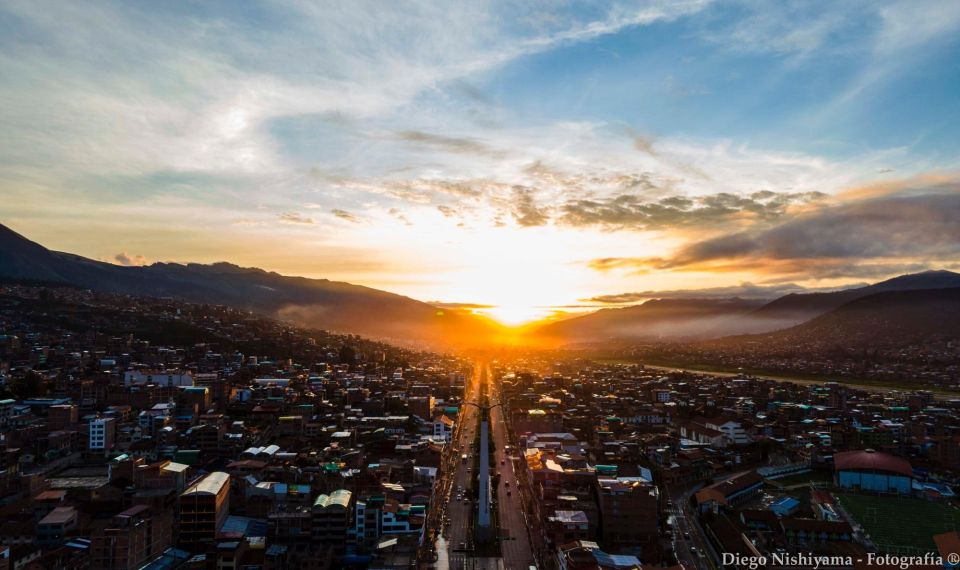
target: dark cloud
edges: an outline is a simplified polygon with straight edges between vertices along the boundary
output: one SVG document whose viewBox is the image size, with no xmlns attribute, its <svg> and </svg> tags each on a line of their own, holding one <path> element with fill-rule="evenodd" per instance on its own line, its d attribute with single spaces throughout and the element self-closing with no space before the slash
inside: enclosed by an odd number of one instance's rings
<svg viewBox="0 0 960 570">
<path fill-rule="evenodd" d="M 125 252 L 121 252 L 114 256 L 114 260 L 121 265 L 126 266 L 143 266 L 149 263 L 145 257 L 141 255 L 130 255 Z"/>
<path fill-rule="evenodd" d="M 811 278 L 873 278 L 943 266 L 952 267 L 960 248 L 960 183 L 936 186 L 937 193 L 915 194 L 913 189 L 901 194 L 868 199 L 823 208 L 770 227 L 724 235 L 686 245 L 670 256 L 641 258 L 599 258 L 588 262 L 596 270 L 629 269 L 639 273 L 655 270 L 706 270 L 716 272 L 754 271 L 775 275 L 801 275 Z"/>
<path fill-rule="evenodd" d="M 825 194 L 817 192 L 793 193 L 777 193 L 769 191 L 759 191 L 746 196 L 724 193 L 695 197 L 673 196 L 650 202 L 637 194 L 623 194 L 607 199 L 585 199 L 570 201 L 562 206 L 561 223 L 574 226 L 600 226 L 617 229 L 654 230 L 717 224 L 742 219 L 769 221 L 774 220 L 784 215 L 789 205 L 810 203 L 824 198 Z"/>
<path fill-rule="evenodd" d="M 733 286 L 698 289 L 669 290 L 633 292 L 598 296 L 580 300 L 588 303 L 619 304 L 631 304 L 653 299 L 700 299 L 737 297 L 751 299 L 774 299 L 792 293 L 805 293 L 835 290 L 835 288 L 808 288 L 792 283 L 764 285 L 746 282 Z"/>
<path fill-rule="evenodd" d="M 545 225 L 549 220 L 549 216 L 546 209 L 538 207 L 534 198 L 534 193 L 532 189 L 520 186 L 514 186 L 512 196 L 512 214 L 517 223 L 521 226 L 525 227 L 529 227 Z"/>
<path fill-rule="evenodd" d="M 664 263 L 664 267 L 678 267 L 715 260 L 753 257 L 776 260 L 819 259 L 874 259 L 896 257 L 946 257 L 960 252 L 960 187 L 956 193 L 882 198 L 826 208 L 759 232 L 743 232 L 698 242 L 685 247 Z"/>
<path fill-rule="evenodd" d="M 340 209 L 334 209 L 330 212 L 336 217 L 353 223 L 359 223 L 361 220 L 361 218 L 347 211 Z"/>
<path fill-rule="evenodd" d="M 315 220 L 311 218 L 302 216 L 301 214 L 294 212 L 282 212 L 278 217 L 283 223 L 309 225 L 315 224 Z"/>
</svg>

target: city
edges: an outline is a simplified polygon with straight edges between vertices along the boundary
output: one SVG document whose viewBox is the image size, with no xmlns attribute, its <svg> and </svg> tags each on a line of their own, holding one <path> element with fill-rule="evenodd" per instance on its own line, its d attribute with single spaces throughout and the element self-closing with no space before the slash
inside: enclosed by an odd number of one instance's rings
<svg viewBox="0 0 960 570">
<path fill-rule="evenodd" d="M 1 0 L 0 5 L 0 570 L 960 570 L 960 0 L 251 0 L 94 0 Z"/>
<path fill-rule="evenodd" d="M 509 348 L 459 356 L 401 349 L 357 337 L 307 330 L 225 307 L 44 286 L 8 285 L 0 288 L 0 375 L 7 398 L 0 401 L 0 431 L 4 445 L 2 559 L 11 568 L 554 568 L 561 569 L 720 568 L 756 556 L 848 557 L 949 555 L 957 547 L 960 516 L 954 491 L 960 469 L 960 437 L 955 430 L 960 400 L 922 389 L 903 391 L 707 374 L 588 359 L 574 354 Z M 136 331 L 123 334 L 84 332 L 95 314 L 99 331 Z"/>
</svg>

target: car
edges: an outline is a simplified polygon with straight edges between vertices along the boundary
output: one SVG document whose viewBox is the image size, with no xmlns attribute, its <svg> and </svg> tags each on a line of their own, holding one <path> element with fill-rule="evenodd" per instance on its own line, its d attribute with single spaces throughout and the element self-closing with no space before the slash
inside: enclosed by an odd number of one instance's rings
<svg viewBox="0 0 960 570">
<path fill-rule="evenodd" d="M 698 550 L 696 546 L 691 546 L 689 549 L 689 551 L 693 554 L 699 553 L 698 552 Z"/>
<path fill-rule="evenodd" d="M 509 489 L 506 494 L 508 495 L 506 496 L 511 496 L 511 492 Z"/>
<path fill-rule="evenodd" d="M 689 532 L 684 532 L 683 534 L 683 538 L 686 540 L 690 540 L 691 536 Z"/>
<path fill-rule="evenodd" d="M 507 481 L 503 484 L 505 484 L 505 487 L 508 487 L 509 489 L 510 483 L 511 482 Z"/>
<path fill-rule="evenodd" d="M 505 459 L 501 459 L 501 465 L 505 465 Z"/>
</svg>

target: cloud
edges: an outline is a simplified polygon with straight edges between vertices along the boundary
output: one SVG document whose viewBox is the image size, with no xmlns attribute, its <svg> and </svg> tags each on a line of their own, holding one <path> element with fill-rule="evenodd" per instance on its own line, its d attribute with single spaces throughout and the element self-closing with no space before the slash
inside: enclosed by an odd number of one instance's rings
<svg viewBox="0 0 960 570">
<path fill-rule="evenodd" d="M 403 223 L 408 226 L 412 226 L 413 224 L 405 214 L 397 208 L 390 208 L 387 213 Z"/>
<path fill-rule="evenodd" d="M 513 190 L 513 209 L 512 214 L 517 224 L 523 227 L 541 226 L 548 222 L 549 216 L 546 209 L 538 207 L 534 198 L 534 194 L 533 189 L 517 186 Z"/>
<path fill-rule="evenodd" d="M 408 142 L 421 144 L 451 152 L 481 155 L 496 158 L 502 158 L 506 156 L 505 152 L 496 150 L 474 139 L 465 137 L 453 137 L 413 130 L 396 133 L 396 137 L 400 140 Z"/>
<path fill-rule="evenodd" d="M 149 262 L 143 255 L 130 255 L 125 252 L 121 252 L 114 256 L 114 260 L 119 264 L 125 266 L 144 266 L 149 264 Z"/>
<path fill-rule="evenodd" d="M 488 309 L 495 308 L 496 305 L 485 304 L 479 303 L 457 302 L 427 301 L 427 303 L 439 308 L 452 309 L 467 310 Z"/>
<path fill-rule="evenodd" d="M 739 285 L 698 289 L 664 290 L 653 290 L 604 295 L 581 299 L 582 302 L 590 303 L 615 304 L 633 304 L 653 299 L 693 299 L 726 298 L 735 297 L 753 299 L 774 299 L 792 293 L 805 293 L 831 291 L 837 288 L 808 288 L 792 283 L 765 285 L 744 282 Z"/>
<path fill-rule="evenodd" d="M 854 26 L 858 18 L 864 18 L 867 14 L 850 14 L 859 10 L 849 8 L 844 4 L 837 4 L 831 9 L 815 8 L 807 2 L 788 1 L 778 3 L 775 9 L 765 2 L 743 3 L 739 6 L 745 9 L 741 17 L 733 18 L 730 26 L 721 25 L 718 29 L 705 33 L 706 38 L 736 51 L 770 53 L 801 60 L 820 50 L 831 47 L 841 34 Z"/>
<path fill-rule="evenodd" d="M 288 224 L 311 225 L 316 223 L 313 218 L 305 217 L 298 213 L 294 212 L 283 212 L 277 216 L 281 222 Z"/>
<path fill-rule="evenodd" d="M 468 78 L 520 58 L 616 33 L 627 28 L 680 18 L 701 11 L 708 2 L 651 2 L 638 7 L 616 2 L 597 9 L 577 3 L 549 7 L 555 21 L 530 25 L 528 6 L 498 1 L 481 2 L 453 11 L 441 2 L 423 2 L 412 8 L 359 0 L 332 12 L 307 1 L 220 9 L 216 6 L 108 4 L 93 6 L 67 6 L 41 1 L 6 3 L 0 9 L 0 92 L 4 101 L 0 115 L 7 137 L 23 144 L 0 146 L 0 165 L 16 165 L 17 185 L 28 182 L 50 189 L 87 187 L 96 195 L 95 184 L 110 176 L 149 176 L 155 172 L 202 173 L 263 187 L 265 176 L 280 186 L 299 165 L 289 139 L 306 131 L 320 133 L 316 149 L 325 151 L 335 124 L 342 135 L 351 131 L 354 120 L 388 124 L 410 142 L 456 153 L 501 157 L 500 152 L 471 137 L 451 137 L 422 131 L 416 120 L 397 121 L 409 115 L 415 99 L 434 94 L 464 93 L 473 101 L 481 100 L 479 89 L 466 87 Z M 301 128 L 312 120 L 324 124 L 325 129 Z"/>
<path fill-rule="evenodd" d="M 870 277 L 886 275 L 896 272 L 913 271 L 952 262 L 960 252 L 960 182 L 955 181 L 921 189 L 911 188 L 897 194 L 826 206 L 800 215 L 772 226 L 731 233 L 687 244 L 667 257 L 599 258 L 588 262 L 591 268 L 601 271 L 628 269 L 640 273 L 661 270 L 699 270 L 726 272 L 753 270 L 769 274 L 805 275 L 813 278 Z"/>
<path fill-rule="evenodd" d="M 603 200 L 576 200 L 568 202 L 561 207 L 561 223 L 574 226 L 603 226 L 609 228 L 626 228 L 638 230 L 653 230 L 717 224 L 734 221 L 772 221 L 784 216 L 791 205 L 809 204 L 823 199 L 826 195 L 819 192 L 789 193 L 778 193 L 770 191 L 759 191 L 746 196 L 723 193 L 696 197 L 672 196 L 653 202 L 644 200 L 640 195 L 622 194 Z"/>
<path fill-rule="evenodd" d="M 353 223 L 358 223 L 362 221 L 361 218 L 347 211 L 340 209 L 334 209 L 330 212 L 336 217 Z"/>
<path fill-rule="evenodd" d="M 458 210 L 450 206 L 443 204 L 439 204 L 436 208 L 443 216 L 449 218 L 457 216 L 459 214 Z"/>
</svg>

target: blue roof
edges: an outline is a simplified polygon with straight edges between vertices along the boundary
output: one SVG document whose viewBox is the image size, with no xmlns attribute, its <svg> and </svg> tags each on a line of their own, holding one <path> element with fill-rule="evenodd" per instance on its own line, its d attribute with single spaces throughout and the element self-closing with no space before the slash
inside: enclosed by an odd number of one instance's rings
<svg viewBox="0 0 960 570">
<path fill-rule="evenodd" d="M 598 550 L 594 550 L 591 552 L 599 565 L 617 568 L 622 568 L 639 567 L 641 563 L 638 557 L 626 555 L 612 555 Z"/>
<path fill-rule="evenodd" d="M 799 501 L 792 497 L 783 497 L 771 504 L 771 506 L 778 506 L 791 507 L 799 505 Z"/>
</svg>

